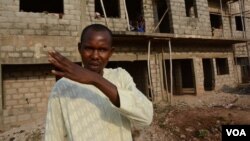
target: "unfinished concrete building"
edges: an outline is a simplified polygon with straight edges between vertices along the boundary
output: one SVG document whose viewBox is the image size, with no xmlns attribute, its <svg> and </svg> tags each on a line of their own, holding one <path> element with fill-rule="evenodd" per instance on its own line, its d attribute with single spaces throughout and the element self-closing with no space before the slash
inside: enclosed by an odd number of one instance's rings
<svg viewBox="0 0 250 141">
<path fill-rule="evenodd" d="M 85 26 L 94 23 L 100 23 L 108 26 L 114 33 L 114 46 L 116 50 L 107 67 L 123 67 L 130 72 L 140 90 L 146 94 L 154 103 L 164 100 L 171 101 L 172 96 L 185 94 L 202 95 L 208 91 L 221 90 L 234 87 L 241 83 L 249 83 L 249 50 L 246 45 L 250 37 L 249 16 L 250 0 L 107 0 L 36 0 L 0 0 L 0 99 L 0 127 L 12 127 L 30 121 L 35 121 L 45 116 L 48 96 L 57 78 L 49 73 L 53 67 L 47 62 L 47 50 L 55 49 L 74 62 L 81 63 L 77 50 L 77 45 L 81 31 Z"/>
</svg>

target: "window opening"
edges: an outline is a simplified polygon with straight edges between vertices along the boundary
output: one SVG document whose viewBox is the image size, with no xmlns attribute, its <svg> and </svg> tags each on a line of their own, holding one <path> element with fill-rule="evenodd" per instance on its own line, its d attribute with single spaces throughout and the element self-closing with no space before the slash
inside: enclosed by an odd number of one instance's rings
<svg viewBox="0 0 250 141">
<path fill-rule="evenodd" d="M 222 29 L 222 26 L 221 15 L 217 14 L 211 14 L 210 12 L 210 17 L 211 27 L 217 29 Z"/>
<path fill-rule="evenodd" d="M 217 74 L 220 75 L 229 74 L 229 69 L 228 62 L 227 58 L 216 58 L 216 62 Z"/>
<path fill-rule="evenodd" d="M 241 31 L 243 31 L 243 28 L 242 19 L 244 23 L 244 18 L 241 19 L 241 16 L 235 16 L 235 18 L 236 30 Z"/>
<path fill-rule="evenodd" d="M 108 17 L 112 18 L 116 18 L 120 17 L 120 11 L 119 0 L 103 0 L 103 4 L 105 9 L 106 15 Z M 96 18 L 103 17 L 104 17 L 104 15 L 101 4 L 100 0 L 95 0 L 95 10 Z"/>
<path fill-rule="evenodd" d="M 189 17 L 198 17 L 197 11 L 196 2 L 195 0 L 185 0 L 185 4 L 186 16 Z"/>
<path fill-rule="evenodd" d="M 63 0 L 20 0 L 20 11 L 29 12 L 37 12 L 54 13 L 64 13 Z"/>
<path fill-rule="evenodd" d="M 170 24 L 169 15 L 168 12 L 163 19 L 160 25 L 159 24 L 159 29 L 161 33 L 169 33 L 171 32 L 170 28 Z M 160 20 L 164 14 L 168 7 L 166 1 L 164 0 L 157 0 L 157 6 L 158 20 Z"/>
<path fill-rule="evenodd" d="M 143 11 L 143 4 L 142 0 L 127 0 L 126 3 L 127 10 L 129 19 L 130 29 L 131 31 L 144 32 L 145 32 L 145 21 Z"/>
<path fill-rule="evenodd" d="M 132 61 L 134 62 L 126 61 L 111 61 L 107 64 L 106 68 L 116 68 L 121 67 L 127 70 L 131 76 L 132 76 L 135 83 L 138 89 L 146 95 L 150 99 L 152 99 L 152 97 L 149 90 L 148 70 L 147 69 L 147 61 Z M 139 68 L 141 69 L 138 69 Z"/>
</svg>

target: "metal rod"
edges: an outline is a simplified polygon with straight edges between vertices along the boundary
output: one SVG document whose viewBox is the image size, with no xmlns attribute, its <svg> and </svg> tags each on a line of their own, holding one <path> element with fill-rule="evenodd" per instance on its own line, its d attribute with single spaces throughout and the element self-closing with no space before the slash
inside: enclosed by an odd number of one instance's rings
<svg viewBox="0 0 250 141">
<path fill-rule="evenodd" d="M 153 32 L 155 32 L 158 28 L 164 18 L 167 13 L 169 9 L 170 8 L 167 8 L 160 20 L 157 25 L 154 29 Z"/>
<path fill-rule="evenodd" d="M 123 0 L 125 12 L 127 24 L 128 30 L 129 32 L 130 30 L 129 18 L 126 5 L 126 0 Z"/>
<path fill-rule="evenodd" d="M 152 83 L 151 71 L 150 66 L 150 61 L 151 47 L 151 40 L 149 40 L 148 45 L 148 56 L 147 61 L 148 69 L 149 83 L 150 87 L 149 85 L 150 89 L 150 91 L 152 99 L 153 102 L 154 100 L 153 88 Z"/>
<path fill-rule="evenodd" d="M 105 9 L 103 2 L 103 0 L 100 0 L 102 8 L 104 14 L 105 22 L 106 26 L 109 27 L 108 25 L 106 12 Z"/>
</svg>

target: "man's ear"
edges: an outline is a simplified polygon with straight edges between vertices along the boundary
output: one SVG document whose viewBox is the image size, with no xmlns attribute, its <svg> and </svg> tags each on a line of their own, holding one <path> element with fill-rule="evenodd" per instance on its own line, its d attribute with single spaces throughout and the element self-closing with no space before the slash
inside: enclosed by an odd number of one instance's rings
<svg viewBox="0 0 250 141">
<path fill-rule="evenodd" d="M 113 47 L 111 47 L 111 56 L 115 50 L 115 48 Z"/>
<path fill-rule="evenodd" d="M 81 52 L 81 42 L 79 42 L 78 45 L 78 50 L 80 54 Z"/>
</svg>

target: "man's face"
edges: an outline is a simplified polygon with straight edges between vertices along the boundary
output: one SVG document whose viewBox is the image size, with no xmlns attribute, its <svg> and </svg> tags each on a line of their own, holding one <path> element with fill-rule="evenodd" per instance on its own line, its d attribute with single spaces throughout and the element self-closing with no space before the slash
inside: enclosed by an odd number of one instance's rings
<svg viewBox="0 0 250 141">
<path fill-rule="evenodd" d="M 79 44 L 79 52 L 81 56 L 83 64 L 84 64 L 84 68 L 98 73 L 101 74 L 104 68 L 107 64 L 109 60 L 109 59 L 113 52 L 113 48 L 111 46 L 111 38 L 108 32 L 102 31 L 98 32 L 89 30 L 86 34 L 85 40 L 80 43 Z"/>
</svg>

